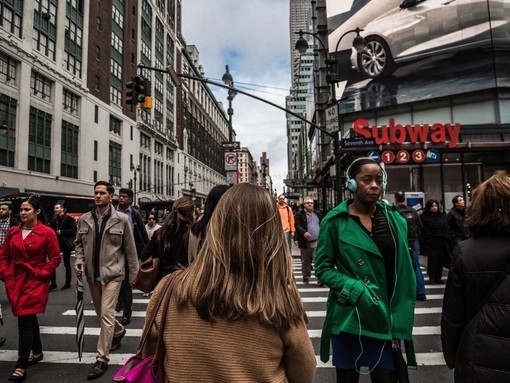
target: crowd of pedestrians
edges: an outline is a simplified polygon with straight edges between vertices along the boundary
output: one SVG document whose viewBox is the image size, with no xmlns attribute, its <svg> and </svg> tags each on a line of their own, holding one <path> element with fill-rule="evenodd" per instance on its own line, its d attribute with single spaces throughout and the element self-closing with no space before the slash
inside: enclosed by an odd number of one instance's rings
<svg viewBox="0 0 510 383">
<path fill-rule="evenodd" d="M 389 178 L 379 163 L 369 158 L 356 158 L 346 170 L 349 197 L 324 217 L 307 195 L 301 207 L 291 206 L 283 193 L 275 199 L 263 188 L 249 184 L 215 186 L 209 193 L 201 213 L 190 196 L 177 198 L 160 224 L 154 211 L 149 213 L 145 223 L 133 204 L 133 191 L 121 188 L 117 206 L 113 206 L 114 186 L 102 180 L 94 184 L 94 208 L 74 222 L 61 203 L 55 205 L 53 220 L 47 222 L 38 199 L 31 197 L 21 204 L 21 223 L 13 219 L 10 203 L 0 202 L 0 278 L 4 283 L 13 316 L 18 317 L 18 360 L 8 380 L 21 382 L 27 377 L 27 367 L 44 359 L 37 315 L 44 313 L 50 291 L 57 288 L 56 270 L 62 258 L 65 270 L 64 290 L 71 286 L 71 251 L 75 251 L 74 272 L 77 278 L 85 278 L 100 325 L 96 349 L 97 359 L 86 375 L 89 380 L 99 378 L 107 371 L 111 352 L 120 348 L 131 318 L 132 285 L 141 262 L 150 257 L 160 259 L 159 281 L 175 278 L 168 313 L 152 305 L 163 294 L 160 283 L 153 293 L 146 313 L 157 310 L 153 338 L 162 332 L 165 346 L 164 365 L 167 375 L 180 382 L 202 378 L 212 381 L 269 381 L 312 382 L 315 373 L 316 357 L 306 328 L 307 319 L 292 272 L 292 242 L 299 248 L 303 283 L 309 284 L 313 269 L 318 283 L 330 289 L 320 347 L 320 359 L 327 363 L 331 352 L 338 382 L 358 382 L 364 366 L 374 383 L 394 383 L 398 382 L 395 350 L 405 347 L 408 364 L 416 364 L 412 339 L 415 300 L 426 300 L 425 281 L 420 265 L 420 255 L 426 257 L 429 284 L 442 284 L 444 267 L 449 268 L 441 323 L 443 350 L 448 367 L 455 368 L 455 382 L 498 382 L 510 379 L 509 361 L 505 354 L 493 359 L 488 351 L 508 348 L 510 337 L 504 325 L 510 318 L 507 291 L 510 275 L 510 183 L 508 175 L 495 175 L 475 189 L 468 207 L 460 194 L 452 198 L 453 207 L 446 215 L 437 199 L 428 199 L 421 214 L 406 204 L 405 191 L 396 191 L 394 205 L 383 199 Z M 154 342 L 148 342 L 143 349 L 144 356 L 154 352 Z M 115 317 L 115 311 L 124 311 L 120 322 Z M 173 320 L 162 321 L 164 315 Z M 0 347 L 6 338 L 0 337 Z"/>
</svg>

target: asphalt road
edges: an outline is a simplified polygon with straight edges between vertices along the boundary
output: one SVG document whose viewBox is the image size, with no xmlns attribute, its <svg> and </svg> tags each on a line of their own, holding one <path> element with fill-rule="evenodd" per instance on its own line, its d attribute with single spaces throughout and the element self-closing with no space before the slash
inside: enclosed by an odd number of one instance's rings
<svg viewBox="0 0 510 383">
<path fill-rule="evenodd" d="M 84 356 L 80 362 L 78 358 L 75 340 L 75 316 L 74 307 L 76 296 L 75 287 L 63 291 L 59 289 L 63 284 L 63 267 L 60 266 L 57 275 L 58 290 L 51 292 L 46 314 L 39 316 L 45 357 L 43 361 L 29 368 L 27 372 L 27 382 L 34 383 L 73 383 L 77 381 L 85 381 L 87 373 L 95 360 L 95 350 L 99 326 L 89 295 L 85 292 L 85 324 L 86 330 Z M 446 367 L 441 353 L 439 325 L 444 285 L 427 286 L 428 301 L 417 302 L 415 320 L 414 339 L 419 367 L 415 370 L 409 370 L 411 382 L 416 383 L 434 382 L 447 383 L 453 382 L 453 372 Z M 328 289 L 317 285 L 313 276 L 309 285 L 302 284 L 298 253 L 298 249 L 293 249 L 296 279 L 309 317 L 309 332 L 317 355 L 318 365 L 314 383 L 336 383 L 335 371 L 331 364 L 321 363 L 318 356 L 321 329 L 325 313 L 325 305 Z M 148 298 L 142 296 L 142 292 L 134 292 L 133 316 L 131 324 L 127 326 L 127 333 L 119 350 L 111 354 L 112 359 L 107 373 L 94 382 L 111 382 L 114 374 L 123 362 L 135 352 L 143 324 Z M 3 286 L 0 286 L 0 300 L 3 310 L 4 326 L 0 326 L 0 335 L 7 338 L 6 344 L 0 348 L 0 382 L 4 382 L 13 371 L 17 357 L 17 319 L 13 317 L 8 304 Z M 359 383 L 370 382 L 369 376 L 362 376 Z"/>
</svg>

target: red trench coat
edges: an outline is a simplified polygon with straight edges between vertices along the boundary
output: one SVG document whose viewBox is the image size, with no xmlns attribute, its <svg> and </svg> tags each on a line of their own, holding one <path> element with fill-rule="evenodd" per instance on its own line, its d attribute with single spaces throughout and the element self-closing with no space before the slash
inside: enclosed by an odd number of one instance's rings
<svg viewBox="0 0 510 383">
<path fill-rule="evenodd" d="M 0 278 L 4 280 L 6 292 L 14 316 L 19 316 L 44 313 L 48 301 L 49 291 L 49 283 L 51 276 L 60 263 L 60 251 L 57 237 L 53 229 L 43 224 L 39 221 L 26 238 L 22 237 L 21 225 L 11 228 L 6 237 L 0 252 Z"/>
</svg>

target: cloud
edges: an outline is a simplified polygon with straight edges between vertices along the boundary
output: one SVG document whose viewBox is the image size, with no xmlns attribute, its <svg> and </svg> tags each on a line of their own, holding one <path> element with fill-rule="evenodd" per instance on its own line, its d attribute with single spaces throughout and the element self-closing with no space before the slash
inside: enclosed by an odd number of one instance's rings
<svg viewBox="0 0 510 383">
<path fill-rule="evenodd" d="M 231 0 L 182 0 L 182 31 L 187 44 L 195 45 L 199 52 L 199 61 L 205 72 L 206 78 L 220 80 L 227 64 L 234 79 L 234 85 L 240 89 L 281 106 L 285 108 L 285 97 L 289 94 L 290 76 L 289 0 L 261 0 L 253 1 Z M 270 170 L 274 185 L 279 194 L 283 189 L 283 181 L 287 173 L 287 154 L 286 115 L 284 111 L 238 93 L 233 102 L 233 126 L 242 147 L 248 147 L 257 163 L 263 151 L 267 152 L 270 160 Z M 228 106 L 226 90 L 210 86 L 218 101 Z"/>
</svg>

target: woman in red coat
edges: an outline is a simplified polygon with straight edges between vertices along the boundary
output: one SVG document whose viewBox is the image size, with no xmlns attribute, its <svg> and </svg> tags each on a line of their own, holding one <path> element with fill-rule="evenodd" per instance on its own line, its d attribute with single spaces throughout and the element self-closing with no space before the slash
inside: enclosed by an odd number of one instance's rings
<svg viewBox="0 0 510 383">
<path fill-rule="evenodd" d="M 0 279 L 4 280 L 6 292 L 10 303 L 13 315 L 18 317 L 19 342 L 18 353 L 18 360 L 14 373 L 9 377 L 9 381 L 22 382 L 26 377 L 26 370 L 28 366 L 43 359 L 42 345 L 37 315 L 45 312 L 49 294 L 49 283 L 51 276 L 60 263 L 60 251 L 57 237 L 53 229 L 45 225 L 45 219 L 43 211 L 37 198 L 31 197 L 22 203 L 20 208 L 21 224 L 10 229 L 0 252 Z"/>
</svg>

